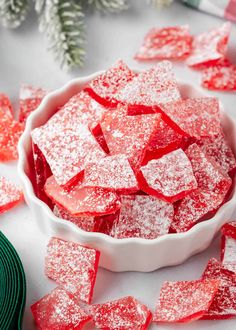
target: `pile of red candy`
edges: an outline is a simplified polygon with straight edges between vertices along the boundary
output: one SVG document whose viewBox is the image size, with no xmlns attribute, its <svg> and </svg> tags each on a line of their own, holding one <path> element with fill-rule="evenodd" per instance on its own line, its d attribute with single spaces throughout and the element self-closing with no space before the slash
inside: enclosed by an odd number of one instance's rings
<svg viewBox="0 0 236 330">
<path fill-rule="evenodd" d="M 231 62 L 227 57 L 227 49 L 231 27 L 231 23 L 225 23 L 221 26 L 196 36 L 191 35 L 187 25 L 161 28 L 154 28 L 149 31 L 145 37 L 143 43 L 135 57 L 138 61 L 145 61 L 165 59 L 182 61 L 186 60 L 186 64 L 190 67 L 195 69 L 202 70 L 201 85 L 206 88 L 214 90 L 219 90 L 236 91 L 236 65 L 231 63 Z"/>
<path fill-rule="evenodd" d="M 131 296 L 123 297 L 117 300 L 98 304 L 91 304 L 100 255 L 99 251 L 73 242 L 66 241 L 53 237 L 48 244 L 48 250 L 45 262 L 45 274 L 56 282 L 59 286 L 30 307 L 37 325 L 41 329 L 82 329 L 86 323 L 93 322 L 96 328 L 112 330 L 123 329 L 147 329 L 152 321 L 156 323 L 163 322 L 173 323 L 178 322 L 188 322 L 200 319 L 224 319 L 236 316 L 236 222 L 231 222 L 222 227 L 222 245 L 221 262 L 211 258 L 200 280 L 167 282 L 163 283 L 155 311 L 153 315 L 149 308 Z"/>
<path fill-rule="evenodd" d="M 82 91 L 75 95 L 42 126 L 34 129 L 32 135 L 36 183 L 35 188 L 37 195 L 51 207 L 56 216 L 71 222 L 83 230 L 103 233 L 119 239 L 133 237 L 152 239 L 170 232 L 183 232 L 189 230 L 194 224 L 209 217 L 227 200 L 232 184 L 232 175 L 236 167 L 235 157 L 224 135 L 220 121 L 219 103 L 217 99 L 208 97 L 187 99 L 182 98 L 169 61 L 161 62 L 149 70 L 138 74 L 132 71 L 120 60 L 116 65 L 90 82 Z"/>
</svg>

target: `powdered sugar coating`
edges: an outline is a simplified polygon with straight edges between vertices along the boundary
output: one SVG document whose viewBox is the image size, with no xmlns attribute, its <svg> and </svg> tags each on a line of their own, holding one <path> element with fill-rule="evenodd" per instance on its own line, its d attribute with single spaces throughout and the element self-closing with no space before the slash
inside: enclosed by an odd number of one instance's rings
<svg viewBox="0 0 236 330">
<path fill-rule="evenodd" d="M 100 329 L 119 330 L 143 330 L 147 329 L 151 321 L 152 315 L 150 310 L 143 304 L 142 304 L 137 300 L 133 297 L 129 296 L 117 300 L 101 304 L 94 305 L 91 307 L 91 311 L 96 328 Z"/>
<path fill-rule="evenodd" d="M 224 251 L 223 258 L 222 262 L 223 266 L 232 271 L 236 273 L 236 239 L 232 238 L 233 237 L 226 236 L 225 238 L 224 247 Z M 235 294 L 235 300 L 236 298 L 236 292 Z"/>
<path fill-rule="evenodd" d="M 57 184 L 53 176 L 46 180 L 45 191 L 48 196 L 57 204 L 64 208 L 73 215 L 82 216 L 97 216 L 114 213 L 120 208 L 120 203 L 119 196 L 114 192 L 107 189 L 95 187 L 81 188 L 77 185 L 73 186 L 69 191 L 64 189 Z"/>
<path fill-rule="evenodd" d="M 200 318 L 207 312 L 216 293 L 218 289 L 219 285 L 219 281 L 212 279 L 205 279 L 203 280 L 187 281 L 165 282 L 162 286 L 158 303 L 153 318 L 153 322 L 184 322 L 184 323 L 196 320 Z"/>
<path fill-rule="evenodd" d="M 12 118 L 13 114 L 13 108 L 9 98 L 6 94 L 0 93 L 0 107 L 7 115 L 8 113 L 8 116 Z"/>
<path fill-rule="evenodd" d="M 9 180 L 2 176 L 0 176 L 0 213 L 4 213 L 3 212 L 8 210 L 16 205 L 23 200 L 23 194 L 22 189 Z"/>
<path fill-rule="evenodd" d="M 174 202 L 177 200 L 182 198 L 188 194 L 192 191 L 197 188 L 197 182 L 193 173 L 192 165 L 190 161 L 182 149 L 179 149 L 167 154 L 160 158 L 149 161 L 147 165 L 140 168 L 140 172 L 138 177 L 141 189 L 142 190 L 149 194 L 170 202 Z"/>
<path fill-rule="evenodd" d="M 58 287 L 42 298 L 31 306 L 31 310 L 37 325 L 39 329 L 50 330 L 70 330 L 75 329 L 80 330 L 86 323 L 90 321 L 91 317 L 87 314 L 63 288 Z"/>
<path fill-rule="evenodd" d="M 186 63 L 190 66 L 199 67 L 197 66 L 212 64 L 223 58 L 226 54 L 227 49 L 228 45 L 228 41 L 231 28 L 231 24 L 228 22 L 223 24 L 218 28 L 213 29 L 207 32 L 205 32 L 195 37 L 193 41 L 193 47 L 192 54 L 188 58 Z"/>
<path fill-rule="evenodd" d="M 205 97 L 203 98 L 196 98 L 180 100 L 170 103 L 162 105 L 161 108 L 164 113 L 163 119 L 174 129 L 180 134 L 198 138 L 199 139 L 202 137 L 214 136 L 220 133 L 221 129 L 220 125 L 220 121 L 219 102 L 217 98 Z"/>
<path fill-rule="evenodd" d="M 86 247 L 74 242 L 66 241 L 56 238 L 51 238 L 48 244 L 47 253 L 45 260 L 45 274 L 62 286 L 69 292 L 73 294 L 75 299 L 81 300 L 87 303 L 91 302 L 93 291 L 97 273 L 100 252 L 94 249 Z"/>
<path fill-rule="evenodd" d="M 221 232 L 223 236 L 228 236 L 235 239 L 236 241 L 236 222 L 234 221 L 232 221 L 227 223 L 221 228 Z"/>
<path fill-rule="evenodd" d="M 170 225 L 173 219 L 174 212 L 173 205 L 164 201 L 155 198 L 151 196 L 141 195 L 131 195 L 127 196 L 121 196 L 121 206 L 120 213 L 118 221 L 114 223 L 111 233 L 111 236 L 121 239 L 121 238 L 136 237 L 148 239 L 154 239 L 160 236 L 168 233 Z"/>
<path fill-rule="evenodd" d="M 221 281 L 217 292 L 208 311 L 207 310 L 202 319 L 223 319 L 232 317 L 236 315 L 236 275 L 224 267 L 220 262 L 213 258 L 209 262 L 202 276 L 205 279 L 215 279 Z"/>
<path fill-rule="evenodd" d="M 135 59 L 140 60 L 165 59 L 183 59 L 190 54 L 192 47 L 192 43 L 193 37 L 189 34 L 189 25 L 178 26 L 161 28 L 152 28 L 147 34 L 144 39 L 143 43 L 138 52 L 135 56 Z"/>
</svg>

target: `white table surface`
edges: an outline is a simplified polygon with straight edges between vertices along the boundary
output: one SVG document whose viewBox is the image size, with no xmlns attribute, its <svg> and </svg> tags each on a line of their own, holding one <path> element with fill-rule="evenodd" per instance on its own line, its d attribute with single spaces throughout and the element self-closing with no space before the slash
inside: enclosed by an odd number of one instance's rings
<svg viewBox="0 0 236 330">
<path fill-rule="evenodd" d="M 190 24 L 192 33 L 198 33 L 221 24 L 222 20 L 185 7 L 179 3 L 175 3 L 171 8 L 159 12 L 145 5 L 145 0 L 132 1 L 132 10 L 117 16 L 105 16 L 97 14 L 92 14 L 86 18 L 88 41 L 87 47 L 88 51 L 87 59 L 84 68 L 70 73 L 63 72 L 54 61 L 52 56 L 46 49 L 47 45 L 43 36 L 37 32 L 36 17 L 32 14 L 26 23 L 19 29 L 15 31 L 0 29 L 0 91 L 5 91 L 16 103 L 17 99 L 19 86 L 23 82 L 52 89 L 59 87 L 73 77 L 86 75 L 95 71 L 106 68 L 115 62 L 117 58 L 122 58 L 133 68 L 144 69 L 151 65 L 135 63 L 132 57 L 140 44 L 144 35 L 150 27 L 183 24 Z M 94 303 L 102 302 L 128 295 L 133 295 L 153 309 L 158 298 L 160 287 L 164 280 L 190 280 L 199 278 L 210 257 L 219 257 L 219 239 L 216 239 L 206 251 L 188 260 L 182 265 L 163 269 L 150 273 L 113 273 L 105 270 L 99 269 L 94 295 Z M 23 325 L 23 329 L 30 330 L 35 328 L 29 308 L 30 305 L 52 289 L 56 285 L 44 276 L 44 259 L 47 243 L 49 238 L 40 232 L 34 222 L 27 205 L 23 205 L 1 216 L 0 223 L 0 229 L 10 240 L 18 251 L 23 263 L 27 279 L 27 301 Z M 220 330 L 223 326 L 225 330 L 232 330 L 236 328 L 236 320 L 227 320 L 225 321 L 200 321 L 185 325 L 166 325 L 152 326 L 151 329 L 156 329 Z M 191 70 L 179 63 L 175 68 L 178 78 L 193 83 L 198 83 L 200 77 L 199 73 Z M 225 105 L 226 109 L 232 116 L 236 117 L 235 100 L 235 94 L 225 93 L 208 93 L 219 96 Z M 18 180 L 15 163 L 0 165 L 0 174 Z M 236 60 L 236 46 L 233 42 L 236 38 L 236 26 L 234 25 L 232 30 L 229 54 L 232 59 Z"/>
</svg>

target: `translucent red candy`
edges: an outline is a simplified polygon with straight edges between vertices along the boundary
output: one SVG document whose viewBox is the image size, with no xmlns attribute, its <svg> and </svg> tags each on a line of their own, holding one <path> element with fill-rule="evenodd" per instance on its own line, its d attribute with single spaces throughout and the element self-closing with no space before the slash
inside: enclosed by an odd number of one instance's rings
<svg viewBox="0 0 236 330">
<path fill-rule="evenodd" d="M 224 58 L 226 54 L 231 26 L 232 25 L 228 22 L 217 28 L 203 33 L 194 38 L 192 54 L 188 57 L 187 62 L 188 65 L 194 67 L 200 67 L 203 65 L 207 66 L 215 64 L 218 61 Z"/>
<path fill-rule="evenodd" d="M 161 28 L 154 28 L 149 31 L 145 37 L 143 44 L 140 48 L 138 52 L 135 56 L 135 59 L 140 60 L 168 59 L 183 59 L 190 54 L 192 47 L 192 43 L 193 37 L 189 34 L 189 25 L 178 26 Z"/>
<path fill-rule="evenodd" d="M 136 237 L 148 239 L 154 239 L 161 235 L 168 234 L 170 225 L 173 219 L 174 212 L 173 205 L 164 201 L 155 198 L 151 196 L 143 195 L 131 195 L 127 196 L 121 196 L 121 206 L 119 218 L 114 224 L 111 232 L 111 236 L 121 239 L 122 238 Z"/>
<path fill-rule="evenodd" d="M 172 203 L 184 197 L 197 188 L 197 182 L 193 173 L 192 165 L 190 161 L 182 149 L 178 149 L 171 152 L 158 159 L 149 160 L 148 164 L 140 168 L 140 171 L 138 175 L 138 179 L 140 187 L 140 189 L 147 193 L 156 197 Z"/>
<path fill-rule="evenodd" d="M 13 116 L 13 108 L 9 98 L 8 97 L 8 96 L 2 93 L 0 93 L 0 108 L 11 117 Z"/>
<path fill-rule="evenodd" d="M 181 134 L 178 133 L 174 130 L 162 120 L 161 119 L 156 133 L 152 140 L 150 142 L 146 150 L 144 162 L 143 160 L 144 165 L 145 164 L 150 160 L 154 158 L 158 158 L 174 150 L 179 148 L 182 143 L 183 138 Z"/>
<path fill-rule="evenodd" d="M 116 212 L 120 207 L 120 201 L 118 195 L 114 192 L 107 189 L 95 187 L 81 188 L 77 185 L 73 186 L 70 190 L 66 190 L 57 184 L 53 176 L 46 180 L 45 191 L 49 198 L 50 198 L 57 204 L 61 206 L 73 215 L 82 216 L 97 216 L 109 214 Z"/>
<path fill-rule="evenodd" d="M 152 318 L 152 314 L 150 310 L 143 304 L 138 301 L 133 297 L 129 296 L 117 300 L 101 304 L 91 306 L 91 311 L 96 328 L 101 329 L 114 330 L 135 329 L 146 330 L 150 323 Z"/>
<path fill-rule="evenodd" d="M 223 265 L 223 266 L 232 271 L 236 273 L 236 226 L 234 222 L 228 224 L 222 228 L 222 232 L 223 236 L 222 236 L 221 257 Z"/>
<path fill-rule="evenodd" d="M 202 137 L 214 136 L 220 133 L 221 129 L 220 125 L 220 121 L 219 102 L 217 98 L 205 97 L 203 98 L 196 98 L 180 100 L 170 103 L 162 105 L 161 108 L 163 112 L 163 118 L 167 123 L 169 125 L 180 134 L 181 134 L 199 139 Z"/>
<path fill-rule="evenodd" d="M 115 223 L 118 221 L 119 213 L 119 211 L 116 212 L 116 213 L 108 215 L 101 216 L 99 217 L 95 217 L 95 221 L 94 230 L 95 232 L 99 232 L 105 234 L 110 235 L 114 224 Z"/>
<path fill-rule="evenodd" d="M 0 213 L 2 213 L 12 208 L 18 204 L 22 201 L 23 201 L 23 193 L 21 189 L 13 183 L 4 177 L 0 175 Z"/>
<path fill-rule="evenodd" d="M 201 139 L 196 142 L 201 148 L 204 152 L 207 155 L 211 157 L 221 166 L 223 170 L 227 173 L 234 171 L 236 167 L 236 160 L 232 150 L 229 145 L 222 131 L 219 134 L 213 137 L 206 137 Z"/>
<path fill-rule="evenodd" d="M 115 190 L 121 193 L 131 193 L 135 192 L 139 190 L 138 183 L 126 155 L 118 154 L 119 155 L 109 156 L 104 158 L 96 162 L 88 164 L 85 170 L 84 174 L 84 178 L 81 184 L 84 187 L 98 187 L 110 189 Z"/>
<path fill-rule="evenodd" d="M 117 95 L 121 89 L 125 87 L 130 81 L 132 81 L 136 74 L 132 72 L 124 62 L 120 60 L 115 65 L 93 80 L 85 89 L 96 101 L 105 106 L 111 107 L 115 107 L 117 104 Z"/>
<path fill-rule="evenodd" d="M 91 320 L 91 316 L 87 315 L 86 313 L 71 296 L 68 292 L 62 288 L 58 287 L 42 298 L 31 306 L 31 310 L 34 317 L 36 323 L 39 329 L 49 330 L 60 330 L 58 329 L 69 330 L 75 329 L 79 330 L 82 329 L 85 324 Z"/>
<path fill-rule="evenodd" d="M 208 310 L 218 290 L 219 285 L 220 281 L 213 279 L 201 279 L 203 280 L 187 281 L 165 282 L 164 283 L 161 289 L 159 300 L 157 304 L 156 310 L 153 316 L 153 322 L 182 322 L 184 323 L 193 321 L 201 318 Z"/>
<path fill-rule="evenodd" d="M 198 189 L 194 191 L 184 198 L 176 205 L 175 216 L 171 228 L 178 232 L 183 232 L 189 229 L 206 214 L 217 209 L 223 202 L 232 182 L 230 178 L 220 166 L 213 159 L 206 156 L 202 150 L 196 144 L 192 144 L 187 148 L 185 152 L 192 164 L 193 171 L 198 184 Z"/>
<path fill-rule="evenodd" d="M 47 255 L 45 259 L 45 274 L 50 278 L 56 281 L 61 286 L 74 295 L 74 298 L 81 300 L 87 303 L 90 303 L 92 298 L 97 272 L 100 252 L 94 249 L 72 242 L 66 241 L 56 238 L 51 238 L 48 244 Z"/>
<path fill-rule="evenodd" d="M 128 158 L 132 167 L 135 169 L 139 167 L 141 164 L 145 155 L 145 152 L 152 138 L 157 131 L 160 120 L 160 114 L 141 115 L 133 116 L 127 116 L 123 113 L 125 108 L 118 108 L 120 109 L 106 113 L 101 123 L 102 130 L 111 155 L 120 154 L 125 154 Z"/>
<path fill-rule="evenodd" d="M 54 215 L 62 219 L 69 221 L 73 223 L 81 229 L 89 232 L 93 232 L 94 230 L 95 221 L 94 217 L 90 216 L 84 217 L 78 216 L 74 216 L 71 214 L 65 209 L 57 205 L 55 205 L 53 211 Z"/>
<path fill-rule="evenodd" d="M 215 258 L 211 258 L 203 274 L 203 279 L 215 279 L 221 281 L 217 292 L 208 310 L 203 316 L 202 319 L 223 319 L 230 318 L 236 315 L 236 274 L 227 269 L 219 262 Z"/>
<path fill-rule="evenodd" d="M 47 91 L 41 88 L 37 88 L 29 85 L 22 85 L 20 89 L 19 101 L 20 99 L 20 104 L 19 121 L 21 122 L 25 122 L 28 117 L 31 113 L 32 112 L 37 109 L 45 95 L 47 94 Z"/>
<path fill-rule="evenodd" d="M 221 229 L 221 232 L 223 236 L 227 236 L 235 239 L 236 241 L 236 222 L 234 221 L 226 223 Z"/>
<path fill-rule="evenodd" d="M 236 65 L 230 64 L 227 65 L 218 63 L 217 64 L 204 69 L 201 80 L 201 85 L 206 88 L 210 90 L 217 90 L 232 91 L 236 91 Z"/>
<path fill-rule="evenodd" d="M 141 73 L 137 76 L 130 82 L 119 92 L 118 99 L 122 102 L 128 104 L 128 110 L 129 114 L 139 114 L 149 112 L 151 107 L 166 103 L 180 99 L 180 94 L 179 90 L 178 85 L 174 76 L 173 69 L 171 62 L 167 61 L 162 61 L 147 71 Z"/>
</svg>

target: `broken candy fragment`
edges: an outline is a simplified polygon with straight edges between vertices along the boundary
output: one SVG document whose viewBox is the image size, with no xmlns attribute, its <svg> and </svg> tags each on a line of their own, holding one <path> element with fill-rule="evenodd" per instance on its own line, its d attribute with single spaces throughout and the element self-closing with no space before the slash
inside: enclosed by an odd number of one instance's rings
<svg viewBox="0 0 236 330">
<path fill-rule="evenodd" d="M 189 34 L 189 25 L 181 25 L 183 26 L 178 26 L 159 28 L 152 28 L 147 34 L 144 39 L 143 44 L 140 48 L 138 52 L 135 56 L 135 59 L 142 61 L 143 60 L 166 59 L 183 59 L 190 54 L 192 47 L 192 43 L 193 37 Z"/>
<path fill-rule="evenodd" d="M 227 269 L 218 261 L 212 257 L 209 262 L 202 276 L 203 279 L 215 279 L 221 281 L 217 292 L 208 310 L 203 316 L 202 319 L 223 319 L 230 318 L 236 315 L 236 274 Z"/>
<path fill-rule="evenodd" d="M 11 103 L 10 100 L 6 94 L 0 93 L 0 107 L 11 119 L 13 116 L 13 108 Z"/>
<path fill-rule="evenodd" d="M 73 186 L 69 191 L 64 189 L 57 184 L 53 176 L 51 176 L 47 181 L 45 185 L 45 191 L 48 196 L 57 204 L 64 208 L 73 215 L 82 216 L 97 216 L 114 213 L 120 208 L 120 201 L 118 195 L 114 192 L 107 189 L 95 187 L 81 188 L 77 185 Z"/>
<path fill-rule="evenodd" d="M 69 292 L 73 294 L 75 299 L 81 300 L 87 303 L 90 303 L 92 298 L 97 272 L 100 252 L 94 249 L 76 243 L 55 238 L 51 238 L 48 244 L 47 255 L 45 259 L 45 274 L 50 278 L 56 281 L 61 286 Z"/>
<path fill-rule="evenodd" d="M 133 297 L 129 296 L 117 300 L 101 304 L 91 306 L 91 312 L 96 328 L 101 329 L 113 330 L 130 329 L 135 329 L 146 330 L 150 323 L 152 318 L 152 314 L 150 310 L 143 304 L 138 301 Z"/>
<path fill-rule="evenodd" d="M 5 212 L 14 207 L 22 201 L 23 201 L 23 193 L 21 189 L 13 183 L 4 177 L 0 175 L 0 213 L 1 213 Z"/>
<path fill-rule="evenodd" d="M 223 236 L 227 236 L 232 238 L 236 240 L 236 222 L 234 221 L 230 222 L 229 222 L 222 226 L 224 227 L 221 228 L 221 232 Z"/>
<path fill-rule="evenodd" d="M 147 165 L 141 167 L 138 176 L 138 180 L 140 185 L 140 189 L 147 193 L 156 197 L 164 200 L 168 202 L 174 202 L 182 198 L 187 195 L 192 191 L 197 188 L 197 182 L 193 173 L 192 165 L 190 161 L 182 149 L 178 149 L 170 153 L 169 153 L 158 159 L 154 159 L 149 161 Z"/>
<path fill-rule="evenodd" d="M 71 296 L 68 292 L 62 288 L 58 287 L 50 293 L 46 295 L 38 301 L 31 306 L 31 310 L 36 323 L 39 329 L 49 330 L 57 330 L 61 329 L 66 330 L 70 330 L 75 329 L 80 330 L 85 324 L 91 320 L 91 316 L 87 315 L 86 313 Z"/>
<path fill-rule="evenodd" d="M 116 213 L 108 215 L 101 216 L 99 217 L 95 217 L 94 233 L 95 232 L 99 232 L 105 234 L 110 235 L 114 224 L 118 221 L 119 217 L 119 211 L 116 212 Z"/>
<path fill-rule="evenodd" d="M 184 323 L 193 321 L 201 318 L 208 310 L 218 290 L 220 282 L 219 280 L 211 279 L 200 279 L 202 280 L 188 281 L 164 282 L 164 283 L 161 289 L 159 300 L 157 304 L 156 310 L 153 317 L 153 322 L 182 322 Z"/>
<path fill-rule="evenodd" d="M 111 236 L 121 239 L 122 238 L 136 237 L 148 239 L 154 239 L 161 235 L 168 234 L 170 225 L 173 219 L 174 212 L 173 205 L 164 201 L 155 198 L 151 196 L 143 195 L 130 195 L 128 196 L 121 196 L 121 207 L 119 216 L 118 220 L 114 222 L 111 233 Z"/>
</svg>

